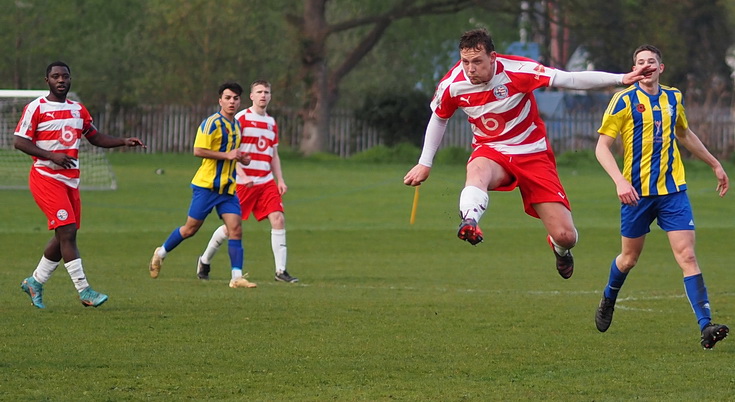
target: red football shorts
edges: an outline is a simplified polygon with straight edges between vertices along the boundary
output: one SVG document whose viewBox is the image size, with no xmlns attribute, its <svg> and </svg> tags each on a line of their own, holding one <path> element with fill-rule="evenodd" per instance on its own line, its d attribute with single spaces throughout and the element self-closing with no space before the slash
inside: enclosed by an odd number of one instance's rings
<svg viewBox="0 0 735 402">
<path fill-rule="evenodd" d="M 47 218 L 48 224 L 48 229 L 52 230 L 58 227 L 74 223 L 79 230 L 81 223 L 81 202 L 79 190 L 68 186 L 60 181 L 42 175 L 32 168 L 29 178 L 29 187 L 32 195 L 35 201 Z"/>
<path fill-rule="evenodd" d="M 247 220 L 251 212 L 256 219 L 260 221 L 266 218 L 271 212 L 284 212 L 282 198 L 279 192 L 276 182 L 273 180 L 266 183 L 248 187 L 238 184 L 236 190 L 237 195 L 240 201 L 242 217 L 243 220 Z"/>
<path fill-rule="evenodd" d="M 490 147 L 482 145 L 477 147 L 471 154 L 469 162 L 478 157 L 487 158 L 501 165 L 511 177 L 512 182 L 494 189 L 494 191 L 510 191 L 518 187 L 521 193 L 525 211 L 528 215 L 539 218 L 532 204 L 551 202 L 557 202 L 563 204 L 567 209 L 572 210 L 567 196 L 558 176 L 554 155 L 551 150 L 527 155 L 508 155 L 501 153 Z"/>
</svg>

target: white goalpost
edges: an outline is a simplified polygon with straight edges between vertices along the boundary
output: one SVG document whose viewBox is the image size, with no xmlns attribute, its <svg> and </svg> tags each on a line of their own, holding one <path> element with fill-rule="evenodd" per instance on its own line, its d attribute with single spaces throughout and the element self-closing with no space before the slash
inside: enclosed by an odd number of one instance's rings
<svg viewBox="0 0 735 402">
<path fill-rule="evenodd" d="M 13 145 L 15 129 L 25 105 L 40 96 L 48 95 L 48 90 L 0 90 L 0 189 L 28 189 L 28 177 L 32 161 L 31 157 L 22 152 L 15 149 Z M 80 141 L 79 159 L 81 170 L 80 190 L 115 190 L 117 185 L 113 171 L 104 149 L 93 146 L 84 139 Z M 69 99 L 79 100 L 74 94 L 70 93 Z"/>
</svg>

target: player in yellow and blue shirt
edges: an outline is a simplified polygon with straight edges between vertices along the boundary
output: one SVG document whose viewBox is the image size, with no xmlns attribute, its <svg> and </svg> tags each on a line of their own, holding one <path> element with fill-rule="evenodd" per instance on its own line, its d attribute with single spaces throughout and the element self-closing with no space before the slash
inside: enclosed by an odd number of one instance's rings
<svg viewBox="0 0 735 402">
<path fill-rule="evenodd" d="M 162 246 L 156 248 L 149 266 L 149 272 L 152 278 L 158 278 L 164 257 L 185 239 L 195 235 L 214 208 L 226 226 L 229 234 L 228 247 L 232 270 L 231 275 L 230 287 L 256 287 L 245 279 L 242 272 L 244 253 L 241 240 L 242 235 L 240 206 L 236 194 L 235 168 L 237 161 L 246 165 L 250 163 L 250 156 L 239 151 L 241 140 L 241 128 L 239 123 L 234 117 L 240 106 L 240 99 L 243 89 L 238 83 L 230 82 L 219 86 L 219 103 L 221 110 L 204 120 L 198 129 L 194 144 L 194 155 L 203 159 L 191 183 L 193 194 L 186 222 L 183 226 L 174 229 Z"/>
<path fill-rule="evenodd" d="M 194 149 L 207 150 L 218 152 L 230 152 L 239 148 L 242 135 L 240 124 L 235 118 L 229 119 L 219 112 L 210 116 L 202 122 L 197 131 L 194 145 Z M 236 160 L 204 158 L 192 181 L 192 187 L 198 187 L 208 189 L 219 194 L 234 194 L 236 185 L 235 180 L 235 170 Z"/>
<path fill-rule="evenodd" d="M 718 181 L 717 191 L 722 198 L 729 188 L 729 179 L 721 164 L 706 148 L 697 136 L 689 127 L 681 93 L 678 89 L 660 85 L 659 78 L 664 69 L 660 51 L 652 45 L 642 45 L 633 54 L 634 68 L 646 65 L 656 68 L 646 78 L 614 95 L 603 117 L 596 152 L 597 159 L 616 185 L 617 193 L 621 203 L 621 221 L 622 251 L 612 262 L 609 279 L 595 317 L 598 331 L 605 332 L 611 324 L 616 299 L 629 271 L 635 266 L 642 251 L 646 236 L 654 219 L 667 234 L 673 253 L 683 272 L 685 291 L 695 314 L 702 334 L 701 345 L 709 350 L 719 341 L 725 338 L 729 331 L 728 326 L 711 323 L 711 312 L 706 288 L 695 254 L 695 229 L 691 205 L 686 192 L 685 172 L 678 146 L 682 145 L 694 155 L 708 164 L 713 170 Z M 619 135 L 624 149 L 622 173 L 610 148 Z"/>
</svg>

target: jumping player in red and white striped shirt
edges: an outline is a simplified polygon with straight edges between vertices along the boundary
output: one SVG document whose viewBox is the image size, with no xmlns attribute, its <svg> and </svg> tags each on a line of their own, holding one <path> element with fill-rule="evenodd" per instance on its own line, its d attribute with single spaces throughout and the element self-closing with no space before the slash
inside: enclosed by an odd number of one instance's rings
<svg viewBox="0 0 735 402">
<path fill-rule="evenodd" d="M 428 178 L 434 157 L 443 137 L 448 119 L 460 108 L 466 113 L 473 133 L 473 150 L 468 163 L 465 186 L 460 195 L 459 210 L 462 221 L 458 231 L 458 237 L 476 246 L 484 238 L 478 224 L 489 203 L 488 190 L 509 191 L 519 187 L 526 213 L 541 220 L 548 233 L 547 239 L 556 257 L 556 268 L 564 279 L 571 277 L 575 263 L 570 249 L 577 243 L 577 231 L 573 222 L 568 199 L 559 179 L 554 156 L 533 95 L 535 89 L 546 87 L 581 89 L 603 88 L 623 84 L 627 85 L 642 79 L 650 70 L 642 67 L 624 75 L 593 71 L 569 72 L 546 67 L 531 59 L 497 54 L 491 37 L 483 28 L 464 33 L 459 43 L 460 61 L 447 73 L 439 84 L 432 102 L 433 113 L 427 126 L 423 150 L 418 163 L 404 177 L 405 185 L 418 186 Z"/>
<path fill-rule="evenodd" d="M 240 122 L 242 129 L 241 151 L 250 154 L 251 162 L 247 166 L 237 163 L 237 194 L 241 204 L 242 219 L 246 221 L 251 213 L 258 222 L 267 218 L 271 225 L 271 245 L 274 257 L 276 281 L 293 283 L 298 282 L 297 278 L 291 276 L 286 269 L 287 254 L 285 220 L 282 198 L 288 188 L 284 180 L 278 150 L 278 127 L 274 118 L 267 113 L 267 108 L 271 100 L 271 84 L 264 80 L 256 80 L 251 85 L 250 98 L 253 106 L 239 112 L 235 117 Z M 197 271 L 199 279 L 207 279 L 210 269 L 210 262 L 219 247 L 228 235 L 224 224 L 214 232 L 208 246 L 197 262 Z"/>
<path fill-rule="evenodd" d="M 37 98 L 26 106 L 15 131 L 14 147 L 33 157 L 29 181 L 29 187 L 35 201 L 47 217 L 49 230 L 55 230 L 54 235 L 45 248 L 43 256 L 33 274 L 22 282 L 21 287 L 31 298 L 32 304 L 40 309 L 45 307 L 42 300 L 43 286 L 63 258 L 68 272 L 78 292 L 82 305 L 97 307 L 107 300 L 109 296 L 92 290 L 86 278 L 76 241 L 76 234 L 81 222 L 81 202 L 78 188 L 80 177 L 78 155 L 81 138 L 85 137 L 93 145 L 104 148 L 145 146 L 139 138 L 117 138 L 98 132 L 87 109 L 80 103 L 66 99 L 71 86 L 70 68 L 64 62 L 56 61 L 47 67 L 45 80 L 51 90 L 48 96 Z"/>
</svg>

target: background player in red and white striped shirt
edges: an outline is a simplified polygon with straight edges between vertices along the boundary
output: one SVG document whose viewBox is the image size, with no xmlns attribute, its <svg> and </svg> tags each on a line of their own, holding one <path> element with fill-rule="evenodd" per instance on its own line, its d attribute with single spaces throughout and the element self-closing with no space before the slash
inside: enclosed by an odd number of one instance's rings
<svg viewBox="0 0 735 402">
<path fill-rule="evenodd" d="M 107 300 L 108 296 L 94 291 L 89 285 L 85 275 L 76 241 L 76 233 L 81 223 L 81 202 L 78 188 L 80 177 L 78 157 L 81 138 L 85 137 L 90 143 L 98 147 L 109 148 L 124 146 L 145 146 L 137 137 L 117 138 L 98 132 L 87 109 L 80 103 L 66 99 L 71 86 L 70 68 L 65 63 L 58 61 L 47 66 L 45 79 L 50 89 L 49 95 L 37 98 L 26 106 L 15 131 L 14 147 L 33 157 L 33 163 L 30 173 L 29 187 L 35 201 L 47 217 L 49 230 L 54 230 L 55 234 L 49 242 L 34 273 L 22 282 L 21 287 L 31 298 L 33 305 L 39 308 L 45 308 L 42 300 L 43 286 L 63 258 L 68 272 L 78 292 L 82 305 L 97 307 Z"/>
<path fill-rule="evenodd" d="M 519 187 L 526 213 L 541 220 L 548 233 L 547 239 L 556 257 L 556 267 L 562 277 L 566 279 L 572 276 L 574 263 L 570 249 L 576 244 L 577 236 L 570 210 L 570 205 L 557 173 L 555 159 L 533 95 L 535 89 L 549 86 L 573 89 L 591 89 L 638 82 L 650 70 L 642 66 L 627 74 L 615 74 L 595 71 L 569 72 L 546 67 L 531 59 L 496 54 L 490 35 L 483 28 L 464 33 L 459 43 L 460 61 L 447 73 L 439 84 L 432 102 L 433 113 L 427 126 L 423 150 L 418 164 L 409 171 L 404 178 L 405 185 L 418 186 L 428 178 L 434 157 L 445 131 L 447 120 L 460 108 L 467 114 L 473 134 L 473 151 L 468 163 L 465 186 L 460 195 L 459 208 L 462 221 L 458 231 L 458 237 L 475 245 L 484 239 L 478 223 L 489 204 L 488 190 L 509 191 Z"/>
<path fill-rule="evenodd" d="M 278 150 L 278 127 L 274 118 L 267 114 L 267 108 L 271 100 L 271 84 L 264 80 L 256 80 L 251 85 L 250 99 L 252 100 L 252 106 L 237 113 L 236 118 L 241 123 L 242 133 L 241 151 L 250 154 L 251 162 L 247 166 L 237 163 L 237 192 L 240 202 L 243 221 L 247 220 L 251 212 L 258 222 L 268 217 L 271 226 L 271 244 L 275 265 L 275 280 L 290 283 L 298 282 L 297 278 L 291 276 L 286 269 L 287 254 L 285 220 L 282 196 L 287 192 L 287 186 L 284 180 Z M 227 236 L 226 228 L 222 225 L 213 234 L 207 247 L 197 263 L 197 272 L 200 279 L 207 279 L 210 269 L 210 262 L 219 247 Z"/>
</svg>

